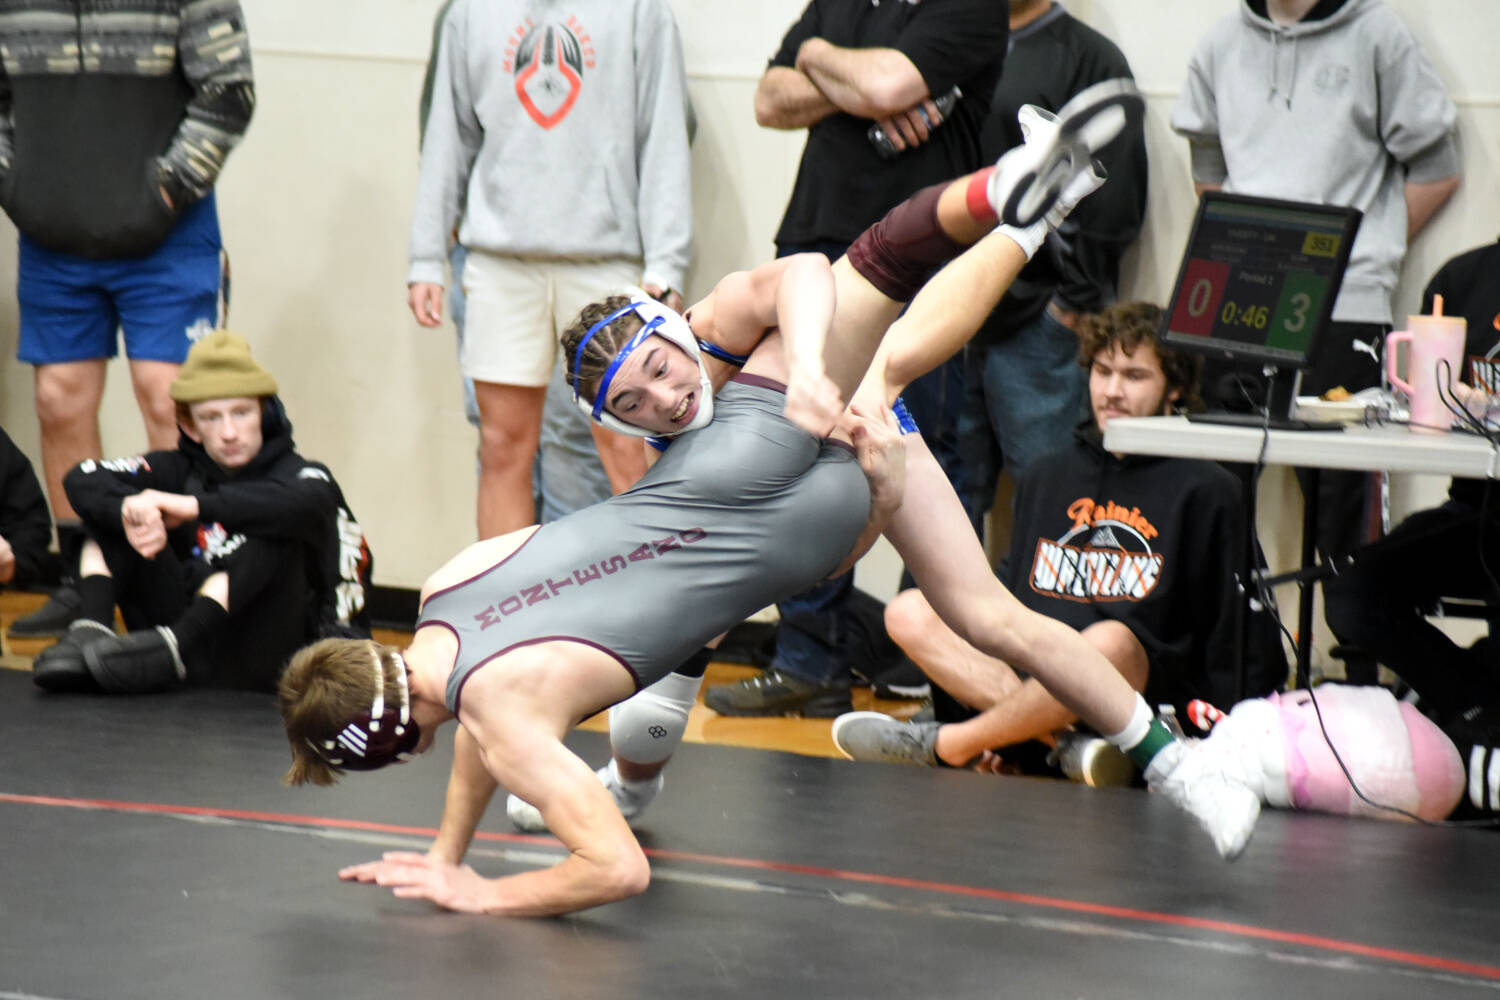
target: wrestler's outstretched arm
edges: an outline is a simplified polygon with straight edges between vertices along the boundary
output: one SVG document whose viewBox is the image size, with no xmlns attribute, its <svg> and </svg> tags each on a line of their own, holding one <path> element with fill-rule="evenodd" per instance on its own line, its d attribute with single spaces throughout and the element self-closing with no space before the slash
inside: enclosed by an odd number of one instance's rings
<svg viewBox="0 0 1500 1000">
<path fill-rule="evenodd" d="M 497 782 L 485 767 L 476 743 L 465 727 L 457 726 L 454 739 L 454 753 L 439 832 L 428 852 L 429 857 L 456 865 L 462 861 L 472 841 L 475 832 L 497 787 Z"/>
<path fill-rule="evenodd" d="M 462 722 L 471 732 L 478 757 L 493 779 L 537 806 L 552 833 L 570 850 L 568 856 L 552 867 L 493 878 L 482 877 L 471 867 L 435 853 L 387 852 L 381 860 L 352 869 L 348 878 L 391 888 L 397 897 L 426 899 L 448 910 L 502 916 L 549 916 L 572 912 L 639 894 L 649 885 L 649 863 L 609 793 L 586 764 L 562 743 L 562 733 L 571 723 L 572 706 L 565 694 L 533 673 L 524 683 L 488 692 L 474 684 L 509 683 L 478 675 L 465 692 L 466 703 L 482 702 L 483 707 L 466 711 Z M 456 840 L 464 833 L 467 817 L 455 813 L 445 833 Z M 553 663 L 570 683 L 578 680 L 579 663 Z M 619 667 L 605 663 L 611 674 Z M 583 677 L 581 687 L 593 689 Z"/>
</svg>

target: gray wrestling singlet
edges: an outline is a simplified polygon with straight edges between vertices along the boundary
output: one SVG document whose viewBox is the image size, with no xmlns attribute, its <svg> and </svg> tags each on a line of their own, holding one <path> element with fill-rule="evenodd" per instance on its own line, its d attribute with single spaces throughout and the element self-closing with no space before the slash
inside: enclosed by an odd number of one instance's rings
<svg viewBox="0 0 1500 1000">
<path fill-rule="evenodd" d="M 557 640 L 578 641 L 610 653 L 645 687 L 667 674 L 709 640 L 764 607 L 824 579 L 848 555 L 868 519 L 869 484 L 848 446 L 820 442 L 784 419 L 784 394 L 767 381 L 741 375 L 717 394 L 713 422 L 677 438 L 632 490 L 543 526 L 506 559 L 473 578 L 433 594 L 423 606 L 418 625 L 441 624 L 457 635 L 460 647 L 447 688 L 447 705 L 456 713 L 466 677 L 489 660 L 519 646 Z"/>
</svg>

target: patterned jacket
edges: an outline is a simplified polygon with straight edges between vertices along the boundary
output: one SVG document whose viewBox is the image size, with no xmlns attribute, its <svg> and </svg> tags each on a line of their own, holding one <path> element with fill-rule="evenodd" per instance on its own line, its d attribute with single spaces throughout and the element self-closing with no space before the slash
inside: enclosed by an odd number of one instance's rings
<svg viewBox="0 0 1500 1000">
<path fill-rule="evenodd" d="M 183 208 L 210 193 L 228 153 L 246 130 L 254 105 L 251 61 L 243 14 L 237 0 L 0 0 L 0 203 L 22 232 L 49 249 L 95 258 L 144 255 L 165 239 Z"/>
</svg>

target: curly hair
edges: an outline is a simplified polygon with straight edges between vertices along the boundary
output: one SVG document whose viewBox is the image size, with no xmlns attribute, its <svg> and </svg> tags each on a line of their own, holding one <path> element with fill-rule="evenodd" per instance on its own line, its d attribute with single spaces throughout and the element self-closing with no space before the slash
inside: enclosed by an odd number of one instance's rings
<svg viewBox="0 0 1500 1000">
<path fill-rule="evenodd" d="M 1164 345 L 1159 335 L 1163 312 L 1157 305 L 1146 302 L 1130 302 L 1111 306 L 1098 313 L 1084 315 L 1080 320 L 1077 334 L 1079 341 L 1078 363 L 1086 370 L 1092 367 L 1095 356 L 1116 345 L 1127 355 L 1132 354 L 1143 342 L 1151 347 L 1159 360 L 1165 379 L 1165 387 L 1168 394 L 1175 390 L 1179 393 L 1176 405 L 1181 410 L 1198 411 L 1203 409 L 1200 387 L 1203 364 L 1202 358 L 1190 353 L 1172 350 Z"/>
<path fill-rule="evenodd" d="M 591 328 L 611 314 L 629 305 L 632 299 L 626 295 L 612 295 L 599 302 L 591 303 L 583 308 L 576 319 L 565 328 L 560 339 L 564 356 L 566 381 L 580 397 L 593 402 L 604 373 L 619 351 L 644 324 L 635 311 L 625 313 L 601 329 L 589 340 L 580 359 L 577 347 Z"/>
<path fill-rule="evenodd" d="M 390 660 L 396 649 L 370 640 L 333 638 L 312 643 L 293 655 L 278 684 L 278 702 L 294 761 L 282 780 L 288 785 L 312 784 L 326 786 L 334 784 L 340 772 L 314 750 L 313 744 L 335 738 L 352 719 L 369 710 L 373 699 L 371 652 L 379 656 L 386 678 L 385 698 L 393 703 L 401 696 L 396 671 L 403 668 Z"/>
</svg>

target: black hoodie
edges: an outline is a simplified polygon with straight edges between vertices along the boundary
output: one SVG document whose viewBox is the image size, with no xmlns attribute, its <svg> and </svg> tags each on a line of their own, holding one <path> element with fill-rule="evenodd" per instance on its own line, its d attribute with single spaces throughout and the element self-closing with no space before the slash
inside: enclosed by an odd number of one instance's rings
<svg viewBox="0 0 1500 1000">
<path fill-rule="evenodd" d="M 1242 552 L 1244 513 L 1239 482 L 1219 464 L 1204 460 L 1109 454 L 1091 421 L 1079 427 L 1072 447 L 1033 462 L 1016 488 L 1011 550 L 1001 569 L 1001 579 L 1026 607 L 1079 629 L 1102 620 L 1117 620 L 1128 626 L 1147 651 L 1151 669 L 1146 694 L 1149 704 L 1174 704 L 1181 718 L 1187 702 L 1198 697 L 1227 710 L 1234 694 L 1236 575 Z M 1255 614 L 1245 697 L 1263 695 L 1284 685 L 1288 668 L 1269 615 Z"/>
<path fill-rule="evenodd" d="M 216 566 L 248 536 L 301 541 L 311 550 L 309 564 L 317 568 L 317 579 L 308 582 L 319 597 L 315 618 L 309 622 L 309 638 L 347 628 L 368 632 L 365 604 L 373 560 L 362 533 L 329 469 L 320 463 L 303 458 L 295 450 L 290 424 L 277 397 L 267 397 L 263 403 L 262 448 L 244 468 L 228 473 L 215 463 L 199 443 L 182 433 L 177 449 L 106 461 L 86 460 L 68 473 L 63 483 L 69 500 L 91 534 L 123 536 L 121 510 L 124 498 L 151 489 L 196 497 L 200 509 L 199 521 L 173 529 L 168 542 L 180 557 L 197 558 Z"/>
</svg>

